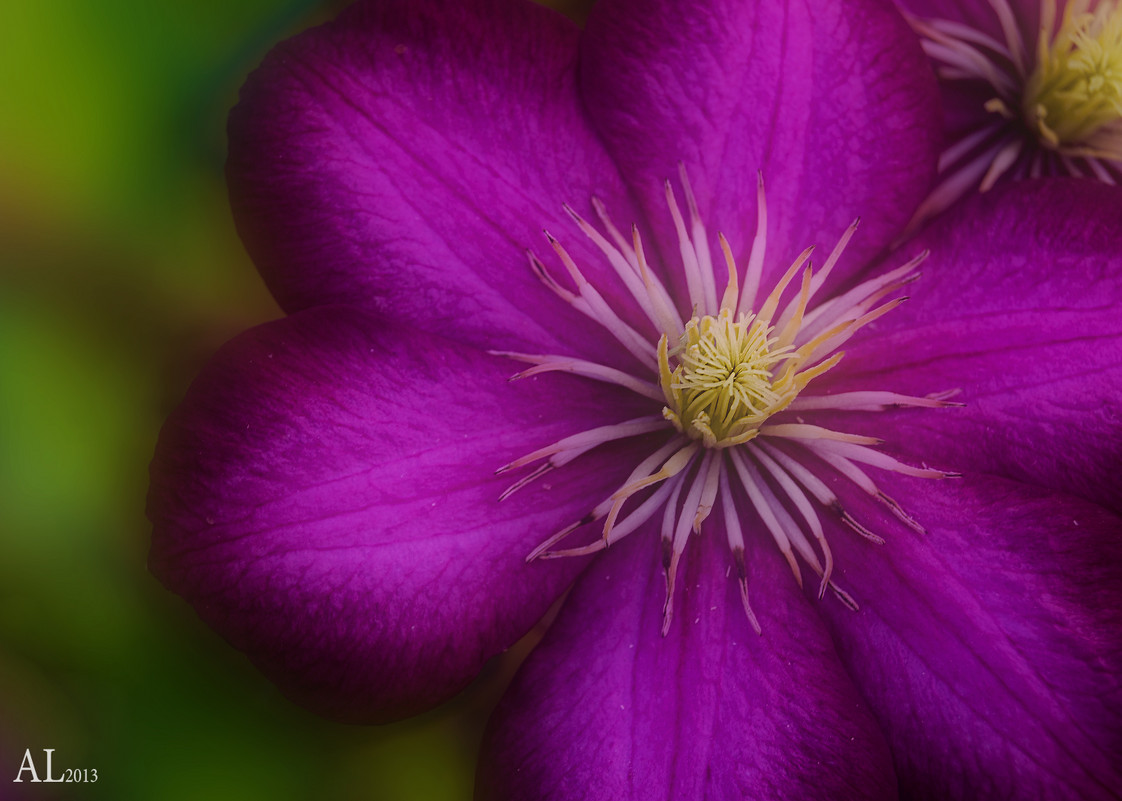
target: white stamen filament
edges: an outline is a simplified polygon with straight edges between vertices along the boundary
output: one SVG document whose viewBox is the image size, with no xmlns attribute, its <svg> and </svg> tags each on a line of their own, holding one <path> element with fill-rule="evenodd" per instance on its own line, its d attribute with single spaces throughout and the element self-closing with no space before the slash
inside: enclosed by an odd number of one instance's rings
<svg viewBox="0 0 1122 801">
<path fill-rule="evenodd" d="M 747 575 L 744 553 L 745 544 L 738 514 L 736 510 L 732 492 L 728 484 L 727 470 L 720 470 L 720 493 L 728 543 L 734 559 L 744 612 L 750 624 L 758 636 L 762 634 L 762 629 L 750 605 L 749 598 Z"/>
<path fill-rule="evenodd" d="M 824 449 L 814 449 L 816 455 L 873 497 L 888 507 L 896 517 L 919 533 L 926 533 L 925 529 L 916 521 L 908 515 L 897 502 L 878 488 L 874 481 L 849 459 Z"/>
<path fill-rule="evenodd" d="M 540 449 L 513 461 L 497 469 L 496 474 L 527 465 L 539 459 L 548 457 L 553 467 L 560 467 L 582 454 L 602 444 L 615 440 L 634 436 L 659 430 L 665 427 L 661 417 L 651 416 L 586 430 L 562 439 L 551 445 Z"/>
<path fill-rule="evenodd" d="M 758 474 L 754 475 L 747 470 L 748 465 L 741 459 L 737 458 L 739 454 L 732 452 L 731 457 L 741 484 L 760 518 L 772 536 L 779 549 L 787 561 L 796 581 L 801 588 L 803 585 L 801 573 L 793 552 L 788 534 L 777 518 L 774 509 L 765 499 Z"/>
<path fill-rule="evenodd" d="M 938 408 L 963 405 L 932 397 L 915 397 L 892 392 L 878 391 L 857 391 L 820 396 L 799 396 L 787 407 L 793 411 L 804 411 L 830 409 L 853 411 L 884 411 L 897 408 L 916 407 Z"/>
<path fill-rule="evenodd" d="M 731 456 L 743 481 L 745 475 L 749 476 L 770 510 L 772 518 L 777 520 L 783 532 L 794 548 L 803 559 L 823 580 L 819 593 L 819 598 L 823 595 L 829 580 L 828 572 L 821 564 L 816 553 L 800 527 L 779 500 L 767 482 L 763 481 L 760 473 L 756 466 L 736 452 L 731 452 Z M 825 554 L 830 570 L 832 570 L 832 556 L 827 549 Z"/>
<path fill-rule="evenodd" d="M 705 314 L 710 314 L 716 311 L 714 306 L 706 302 L 705 293 L 705 286 L 700 265 L 695 248 L 693 247 L 669 180 L 665 184 L 666 198 L 679 240 L 680 249 L 691 307 Z"/>
<path fill-rule="evenodd" d="M 847 341 L 861 328 L 890 312 L 907 300 L 906 296 L 889 302 L 852 320 L 847 320 L 826 332 L 821 338 L 817 338 L 806 345 L 800 347 L 800 351 L 806 364 L 814 364 L 822 357 L 838 348 Z"/>
<path fill-rule="evenodd" d="M 823 554 L 825 564 L 818 598 L 823 596 L 833 570 L 833 556 L 825 537 L 821 522 L 806 496 L 794 481 L 771 459 L 764 454 L 757 452 L 757 461 L 773 478 L 799 512 L 806 525 L 815 537 Z"/>
<path fill-rule="evenodd" d="M 488 351 L 489 355 L 501 356 L 535 365 L 512 376 L 511 380 L 522 379 L 549 372 L 559 371 L 571 373 L 604 382 L 615 384 L 655 400 L 662 400 L 662 392 L 658 386 L 642 380 L 623 371 L 583 360 L 551 355 L 525 354 L 505 351 Z"/>
<path fill-rule="evenodd" d="M 762 173 L 758 173 L 757 205 L 757 224 L 756 233 L 753 240 L 744 280 L 744 290 L 737 308 L 737 314 L 744 314 L 754 307 L 761 279 L 767 240 L 767 233 L 768 223 L 766 205 L 766 198 Z"/>
<path fill-rule="evenodd" d="M 929 255 L 928 251 L 923 251 L 905 264 L 885 274 L 864 282 L 840 296 L 824 303 L 805 315 L 800 343 L 843 321 L 855 320 L 867 311 L 866 300 L 875 296 L 886 290 L 892 291 L 919 277 L 915 270 Z"/>
<path fill-rule="evenodd" d="M 921 478 L 940 479 L 958 476 L 944 471 L 914 467 L 903 463 L 883 453 L 864 446 L 824 439 L 820 439 L 805 444 L 816 453 L 833 453 L 853 461 L 860 462 L 902 474 Z"/>
<path fill-rule="evenodd" d="M 673 531 L 672 553 L 670 565 L 666 572 L 667 586 L 663 617 L 662 632 L 663 636 L 667 635 L 673 615 L 673 605 L 674 589 L 678 566 L 692 528 L 690 519 L 698 517 L 705 485 L 702 481 L 694 480 L 690 486 Z M 715 451 L 710 450 L 705 452 L 698 470 L 698 476 L 707 475 L 711 464 L 716 457 Z M 667 509 L 674 509 L 673 504 Z"/>
<path fill-rule="evenodd" d="M 582 526 L 599 520 L 605 517 L 615 505 L 614 498 L 608 498 L 599 504 L 582 519 L 560 530 L 532 551 L 527 557 L 526 561 L 531 561 L 543 555 L 550 548 Z M 675 437 L 640 462 L 633 470 L 624 483 L 624 488 L 640 477 L 648 475 L 656 465 L 660 464 L 682 445 L 682 439 Z M 603 539 L 608 540 L 607 533 Z"/>
<path fill-rule="evenodd" d="M 860 222 L 859 217 L 849 226 L 840 238 L 824 264 L 818 271 L 813 274 L 805 303 L 809 304 L 829 276 L 851 238 L 855 234 Z M 794 316 L 801 297 L 790 301 L 775 325 L 779 328 L 785 328 Z M 800 325 L 800 331 L 806 323 L 805 319 Z"/>
<path fill-rule="evenodd" d="M 655 311 L 655 300 L 652 295 L 658 294 L 658 302 L 664 306 L 669 304 L 669 299 L 661 284 L 655 284 L 650 287 L 645 286 L 637 266 L 599 233 L 596 229 L 573 210 L 566 205 L 565 210 L 587 236 L 605 255 L 618 276 L 649 319 L 656 327 L 660 327 L 659 319 Z"/>
<path fill-rule="evenodd" d="M 701 274 L 704 292 L 708 306 L 713 306 L 716 301 L 715 275 L 713 271 L 708 242 L 708 236 L 684 164 L 679 162 L 679 178 L 681 182 L 690 215 L 691 231 L 691 240 L 699 264 L 703 266 Z M 706 265 L 710 269 L 703 269 Z"/>
<path fill-rule="evenodd" d="M 816 441 L 822 439 L 830 439 L 848 443 L 877 445 L 883 442 L 878 438 L 835 431 L 816 425 L 795 423 L 761 426 L 760 433 L 765 436 L 780 437 L 803 440 Z"/>
<path fill-rule="evenodd" d="M 566 291 L 572 305 L 605 328 L 642 363 L 649 366 L 654 363 L 654 350 L 651 343 L 618 316 L 595 288 L 580 273 L 572 259 L 556 240 L 547 234 L 551 244 L 567 266 L 572 265 L 571 272 L 580 292 L 579 298 Z M 548 272 L 537 257 L 530 253 L 531 262 L 539 276 L 545 280 L 548 276 Z M 557 286 L 550 277 L 546 285 Z"/>
<path fill-rule="evenodd" d="M 689 465 L 696 449 L 693 445 L 682 446 L 683 441 L 676 436 L 665 446 L 654 454 L 657 458 L 649 457 L 641 463 L 621 488 L 611 495 L 605 502 L 610 504 L 603 528 L 603 541 L 608 542 L 613 528 L 627 500 L 642 489 L 675 476 Z M 654 466 L 662 462 L 662 467 L 657 471 L 653 471 Z"/>
<path fill-rule="evenodd" d="M 661 297 L 662 293 L 656 292 L 655 287 L 662 287 L 648 266 L 641 237 L 637 226 L 633 226 L 632 230 L 633 238 L 633 246 L 643 283 L 650 295 L 661 334 L 671 337 L 680 336 L 683 328 L 682 323 L 669 299 Z"/>
<path fill-rule="evenodd" d="M 879 545 L 884 544 L 885 540 L 864 527 L 845 511 L 836 495 L 821 480 L 805 467 L 782 451 L 763 441 L 749 445 L 749 450 L 759 457 L 770 456 L 811 493 L 819 503 L 828 508 L 836 514 L 851 528 L 865 538 Z M 762 457 L 760 462 L 767 464 Z"/>
<path fill-rule="evenodd" d="M 673 615 L 673 600 L 677 563 L 674 553 L 674 544 L 676 529 L 676 511 L 678 507 L 678 502 L 684 483 L 684 476 L 674 482 L 674 488 L 670 498 L 664 510 L 661 529 L 661 541 L 662 561 L 665 583 L 665 600 L 663 610 L 663 621 L 661 630 L 664 637 L 668 631 Z"/>
<path fill-rule="evenodd" d="M 595 540 L 587 545 L 571 549 L 555 551 L 542 551 L 535 555 L 541 558 L 553 558 L 586 555 L 603 550 L 634 531 L 652 517 L 654 513 L 665 507 L 667 499 L 674 487 L 681 482 L 669 481 L 663 483 L 638 507 L 630 514 L 611 528 L 607 536 Z"/>
</svg>

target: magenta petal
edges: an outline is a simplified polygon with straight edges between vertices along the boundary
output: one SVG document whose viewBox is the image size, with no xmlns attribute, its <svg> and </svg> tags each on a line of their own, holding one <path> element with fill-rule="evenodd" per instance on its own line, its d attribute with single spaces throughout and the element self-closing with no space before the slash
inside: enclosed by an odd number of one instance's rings
<svg viewBox="0 0 1122 801">
<path fill-rule="evenodd" d="M 900 531 L 882 547 L 870 546 L 839 530 L 831 539 L 847 587 L 863 606 L 857 614 L 823 603 L 846 665 L 880 718 L 893 747 L 903 795 L 916 799 L 1109 799 L 1122 793 L 1122 519 L 1085 501 L 993 477 L 975 476 L 939 483 L 887 477 L 881 483 L 929 530 L 926 536 Z M 884 522 L 883 533 L 897 530 Z"/>
<path fill-rule="evenodd" d="M 1063 489 L 1122 511 L 1118 477 L 1122 469 L 1122 249 L 1122 189 L 1085 181 L 1059 179 L 1000 187 L 949 212 L 924 239 L 933 252 L 921 280 L 909 289 L 913 299 L 879 321 L 876 327 L 850 348 L 834 389 L 890 389 L 918 395 L 958 389 L 965 408 L 926 413 L 901 412 L 877 431 L 910 459 L 949 469 L 993 472 L 1040 486 Z M 853 426 L 870 426 L 867 416 Z"/>
<path fill-rule="evenodd" d="M 677 174 L 677 161 L 685 162 L 710 232 L 724 231 L 738 257 L 746 257 L 756 225 L 757 172 L 762 171 L 766 186 L 770 236 L 768 271 L 784 270 L 802 249 L 816 244 L 828 250 L 857 215 L 864 219 L 862 231 L 835 275 L 837 281 L 858 268 L 897 234 L 930 187 L 940 135 L 934 77 L 912 32 L 891 5 L 868 0 L 833 0 L 806 5 L 794 2 L 745 3 L 707 0 L 684 7 L 670 0 L 606 0 L 595 6 L 582 41 L 581 87 L 590 115 L 653 222 L 667 221 L 662 181 Z"/>
<path fill-rule="evenodd" d="M 511 335 L 521 340 L 518 349 L 576 347 L 585 353 L 597 352 L 598 332 L 541 285 L 526 260 L 525 249 L 550 250 L 541 228 L 551 228 L 594 278 L 605 263 L 563 212 L 566 201 L 590 217 L 593 193 L 607 200 L 628 224 L 633 220 L 617 172 L 584 119 L 575 88 L 577 27 L 556 13 L 516 0 L 483 0 L 467 3 L 426 0 L 415 2 L 359 2 L 333 22 L 279 45 L 248 81 L 230 119 L 229 185 L 238 227 L 258 267 L 283 307 L 290 311 L 328 302 L 361 305 L 415 326 L 482 346 L 511 348 Z"/>
<path fill-rule="evenodd" d="M 640 530 L 613 548 L 584 573 L 543 643 L 533 652 L 495 713 L 481 759 L 477 795 L 508 801 L 594 799 L 896 799 L 896 784 L 883 738 L 841 665 L 812 607 L 799 594 L 789 571 L 772 546 L 750 543 L 750 579 L 763 636 L 758 636 L 746 621 L 729 552 L 716 524 L 688 548 L 681 570 L 677 613 L 667 637 L 660 636 L 664 588 L 657 537 Z"/>
<path fill-rule="evenodd" d="M 289 696 L 322 713 L 351 720 L 398 716 L 437 703 L 461 688 L 491 655 L 509 646 L 535 622 L 583 564 L 578 560 L 525 565 L 526 554 L 554 530 L 582 516 L 621 481 L 626 468 L 587 456 L 582 468 L 559 471 L 540 487 L 497 501 L 512 478 L 493 475 L 496 468 L 558 438 L 606 421 L 603 410 L 627 414 L 628 403 L 589 380 L 552 376 L 508 384 L 512 364 L 437 338 L 384 328 L 365 315 L 343 307 L 322 307 L 253 329 L 227 345 L 207 368 L 164 428 L 153 464 L 148 512 L 155 526 L 150 566 L 165 584 L 188 599 L 203 619 L 253 659 Z"/>
</svg>

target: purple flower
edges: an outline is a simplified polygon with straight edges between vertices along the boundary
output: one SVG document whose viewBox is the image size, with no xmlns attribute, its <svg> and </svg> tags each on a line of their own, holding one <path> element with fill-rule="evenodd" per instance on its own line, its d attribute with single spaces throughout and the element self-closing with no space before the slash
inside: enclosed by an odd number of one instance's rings
<svg viewBox="0 0 1122 801">
<path fill-rule="evenodd" d="M 1088 176 L 1112 185 L 1122 181 L 1122 3 L 1110 0 L 896 0 L 909 16 L 941 79 L 947 143 L 940 159 L 941 181 L 917 213 L 917 221 L 938 213 L 975 188 L 987 191 L 1000 180 L 1057 175 Z"/>
<path fill-rule="evenodd" d="M 356 722 L 408 715 L 448 698 L 531 627 L 572 583 L 572 594 L 495 714 L 481 761 L 479 794 L 499 798 L 1109 798 L 1119 796 L 1122 386 L 1120 190 L 1088 182 L 1019 183 L 958 207 L 900 256 L 881 257 L 929 188 L 936 148 L 935 87 L 903 19 L 879 1 L 737 4 L 602 1 L 583 30 L 533 5 L 490 2 L 359 4 L 331 24 L 278 47 L 249 82 L 231 119 L 230 185 L 241 234 L 288 317 L 245 333 L 219 352 L 164 428 L 152 470 L 153 571 L 299 703 Z M 899 301 L 926 248 L 932 251 L 908 304 Z"/>
</svg>

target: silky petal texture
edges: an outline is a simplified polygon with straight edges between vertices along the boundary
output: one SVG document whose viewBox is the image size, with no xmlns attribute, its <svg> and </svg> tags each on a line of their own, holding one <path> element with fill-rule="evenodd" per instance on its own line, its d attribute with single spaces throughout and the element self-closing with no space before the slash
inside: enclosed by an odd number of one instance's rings
<svg viewBox="0 0 1122 801">
<path fill-rule="evenodd" d="M 867 545 L 839 528 L 830 536 L 842 577 L 862 607 L 857 614 L 822 604 L 847 667 L 876 712 L 893 747 L 903 797 L 944 801 L 959 799 L 1107 799 L 1122 796 L 1122 538 L 1122 518 L 1086 501 L 995 477 L 970 474 L 956 481 L 929 482 L 888 475 L 878 482 L 928 528 L 926 537 L 904 529 L 867 502 L 849 499 L 850 509 L 890 540 L 882 546 Z"/>
<path fill-rule="evenodd" d="M 547 443 L 627 412 L 630 400 L 600 385 L 574 377 L 544 376 L 508 385 L 511 363 L 434 337 L 384 327 L 352 309 L 324 306 L 251 330 L 226 346 L 206 369 L 163 429 L 153 466 L 148 512 L 155 528 L 149 567 L 169 588 L 189 599 L 201 617 L 249 657 L 293 699 L 323 714 L 350 720 L 371 720 L 415 712 L 451 696 L 472 678 L 486 659 L 510 645 L 531 627 L 581 567 L 575 560 L 525 567 L 524 556 L 551 532 L 586 513 L 593 500 L 611 493 L 637 458 L 617 450 L 585 457 L 586 469 L 557 471 L 533 489 L 498 502 L 511 477 L 493 475 L 496 468 Z"/>
<path fill-rule="evenodd" d="M 359 305 L 415 326 L 484 347 L 602 354 L 606 337 L 539 283 L 526 259 L 526 248 L 549 251 L 542 227 L 556 234 L 608 298 L 618 286 L 604 260 L 562 211 L 566 202 L 591 217 L 591 196 L 601 196 L 628 225 L 634 218 L 615 168 L 582 116 L 574 78 L 578 29 L 557 13 L 515 0 L 374 2 L 357 3 L 335 21 L 279 45 L 249 79 L 230 118 L 229 186 L 238 229 L 272 292 L 287 311 L 328 303 Z"/>
<path fill-rule="evenodd" d="M 910 409 L 872 420 L 866 415 L 837 416 L 835 424 L 856 431 L 873 431 L 908 459 L 947 469 L 991 472 L 1036 485 L 1064 490 L 1122 512 L 1122 344 L 1122 189 L 1074 179 L 1014 183 L 967 201 L 909 249 L 930 246 L 932 253 L 921 279 L 908 289 L 914 298 L 883 318 L 850 347 L 841 366 L 821 384 L 833 391 L 876 388 L 918 395 L 957 389 L 965 408 L 919 413 Z"/>
<path fill-rule="evenodd" d="M 741 3 L 719 0 L 691 3 L 688 10 L 669 0 L 603 0 L 592 10 L 582 42 L 581 85 L 590 115 L 653 222 L 669 235 L 662 182 L 684 161 L 711 235 L 724 232 L 739 259 L 746 259 L 756 226 L 757 172 L 762 172 L 767 192 L 769 243 L 763 286 L 770 286 L 803 248 L 817 244 L 826 254 L 853 219 L 861 215 L 864 224 L 838 267 L 832 286 L 859 270 L 896 235 L 930 188 L 940 137 L 935 79 L 914 35 L 892 5 L 870 0 Z"/>
<path fill-rule="evenodd" d="M 749 580 L 763 636 L 758 636 L 747 623 L 721 526 L 711 517 L 706 532 L 687 549 L 679 577 L 675 617 L 666 638 L 660 636 L 664 588 L 657 533 L 638 531 L 613 547 L 582 575 L 554 625 L 521 670 L 490 723 L 477 780 L 477 797 L 509 800 L 630 799 L 896 799 L 896 783 L 885 741 L 842 666 L 812 606 L 801 596 L 789 570 L 772 545 L 755 536 L 748 544 Z"/>
</svg>

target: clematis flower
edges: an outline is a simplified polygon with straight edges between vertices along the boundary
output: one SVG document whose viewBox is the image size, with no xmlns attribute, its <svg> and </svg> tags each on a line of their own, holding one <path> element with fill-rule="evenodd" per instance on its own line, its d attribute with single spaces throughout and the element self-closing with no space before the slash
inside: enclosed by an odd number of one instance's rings
<svg viewBox="0 0 1122 801">
<path fill-rule="evenodd" d="M 1122 181 L 1122 3 L 1111 0 L 896 0 L 907 13 L 940 77 L 947 141 L 940 158 L 940 183 L 917 212 L 917 222 L 932 216 L 975 189 L 986 191 L 1001 180 L 1058 175 L 1085 176 L 1113 185 Z"/>
<path fill-rule="evenodd" d="M 1122 791 L 1119 772 L 1122 398 L 1120 190 L 1076 181 L 1016 184 L 956 209 L 898 256 L 881 257 L 930 187 L 936 152 L 935 91 L 922 51 L 893 7 L 879 2 L 694 4 L 685 16 L 670 2 L 604 0 L 582 31 L 551 12 L 506 0 L 471 3 L 366 3 L 276 49 L 248 83 L 231 118 L 230 192 L 242 237 L 288 317 L 246 332 L 219 352 L 164 427 L 151 472 L 152 570 L 297 702 L 341 720 L 370 721 L 407 715 L 448 699 L 572 588 L 556 620 L 495 713 L 480 764 L 478 795 L 502 798 L 1113 798 Z"/>
</svg>

